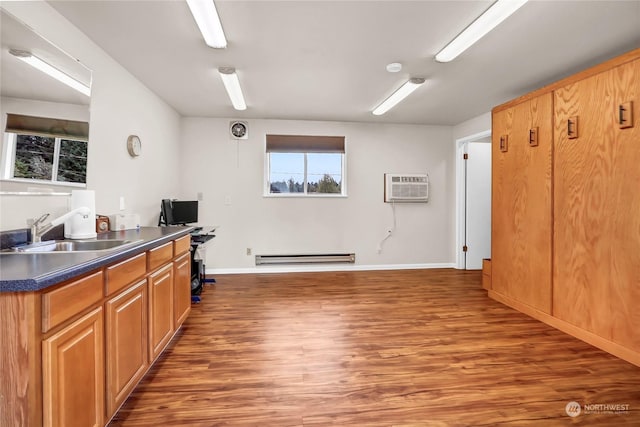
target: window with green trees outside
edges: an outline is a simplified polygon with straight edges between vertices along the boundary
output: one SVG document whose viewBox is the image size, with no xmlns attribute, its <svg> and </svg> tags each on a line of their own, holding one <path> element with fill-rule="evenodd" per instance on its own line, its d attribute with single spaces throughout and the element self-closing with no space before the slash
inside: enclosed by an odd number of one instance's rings
<svg viewBox="0 0 640 427">
<path fill-rule="evenodd" d="M 291 195 L 303 196 L 308 195 L 328 195 L 341 196 L 346 195 L 344 183 L 344 166 L 345 162 L 344 137 L 328 137 L 289 135 L 267 135 L 267 167 L 268 171 L 266 187 L 268 194 Z"/>
</svg>

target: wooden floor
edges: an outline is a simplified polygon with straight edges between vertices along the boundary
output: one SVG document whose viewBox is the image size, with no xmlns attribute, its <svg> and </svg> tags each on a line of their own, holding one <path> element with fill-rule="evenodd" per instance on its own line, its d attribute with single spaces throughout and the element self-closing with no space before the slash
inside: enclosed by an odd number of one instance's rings
<svg viewBox="0 0 640 427">
<path fill-rule="evenodd" d="M 449 270 L 245 275 L 218 276 L 216 285 L 205 287 L 202 304 L 195 305 L 185 326 L 113 420 L 112 426 L 306 426 L 537 426 L 577 424 L 609 426 L 640 425 L 640 368 L 630 364 L 489 299 L 481 288 L 481 273 Z M 627 404 L 629 409 L 617 415 L 598 408 L 571 419 L 564 410 L 570 401 L 586 404 Z"/>
</svg>

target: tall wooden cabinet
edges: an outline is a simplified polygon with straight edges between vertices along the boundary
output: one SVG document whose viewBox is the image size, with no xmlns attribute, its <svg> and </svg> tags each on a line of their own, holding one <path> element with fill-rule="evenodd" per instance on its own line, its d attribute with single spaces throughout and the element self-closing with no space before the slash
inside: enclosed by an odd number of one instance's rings
<svg viewBox="0 0 640 427">
<path fill-rule="evenodd" d="M 640 311 L 637 306 L 640 296 L 640 48 L 493 109 L 492 286 L 490 296 L 551 325 L 640 366 Z"/>
<path fill-rule="evenodd" d="M 640 123 L 630 128 L 631 119 L 640 120 L 640 60 L 635 60 L 555 90 L 555 136 L 556 166 L 554 208 L 555 212 L 554 315 L 563 320 L 640 353 L 640 211 Z M 568 134 L 569 120 L 575 121 L 575 138 Z"/>
<path fill-rule="evenodd" d="M 551 313 L 551 258 L 552 222 L 552 94 L 547 93 L 494 113 L 493 120 L 492 145 L 492 289 L 508 297 L 513 298 L 547 313 Z"/>
</svg>

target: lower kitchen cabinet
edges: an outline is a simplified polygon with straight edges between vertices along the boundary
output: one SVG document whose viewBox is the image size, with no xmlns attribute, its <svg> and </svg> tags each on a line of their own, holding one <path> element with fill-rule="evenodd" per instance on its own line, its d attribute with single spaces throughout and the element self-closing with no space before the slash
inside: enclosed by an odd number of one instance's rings
<svg viewBox="0 0 640 427">
<path fill-rule="evenodd" d="M 189 315 L 191 308 L 191 257 L 189 252 L 174 261 L 174 323 L 176 328 L 180 326 Z"/>
<path fill-rule="evenodd" d="M 27 292 L 0 292 L 0 322 L 6 331 L 0 338 L 2 357 L 0 361 L 0 426 L 41 427 L 101 427 L 108 423 L 167 345 L 190 312 L 190 235 L 185 235 L 150 249 L 69 279 L 39 291 Z"/>
<path fill-rule="evenodd" d="M 169 264 L 148 276 L 149 304 L 149 356 L 150 360 L 154 360 L 162 351 L 171 338 L 174 331 L 173 310 L 174 300 L 173 296 L 174 284 L 173 265 Z"/>
<path fill-rule="evenodd" d="M 147 288 L 145 280 L 141 280 L 125 292 L 110 299 L 105 304 L 106 326 L 106 382 L 107 412 L 109 416 L 114 414 L 145 373 L 148 367 L 147 324 Z"/>
<path fill-rule="evenodd" d="M 103 308 L 98 307 L 43 341 L 42 347 L 43 405 L 43 425 L 71 427 L 104 426 L 104 359 Z"/>
</svg>

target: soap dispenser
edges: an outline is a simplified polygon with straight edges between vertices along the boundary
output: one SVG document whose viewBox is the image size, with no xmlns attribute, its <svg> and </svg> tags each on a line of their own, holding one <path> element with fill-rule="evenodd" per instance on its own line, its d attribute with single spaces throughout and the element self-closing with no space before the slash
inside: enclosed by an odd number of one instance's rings
<svg viewBox="0 0 640 427">
<path fill-rule="evenodd" d="M 84 239 L 95 238 L 97 235 L 95 227 L 95 192 L 92 190 L 72 190 L 71 194 L 70 207 L 71 210 L 83 207 L 89 208 L 90 212 L 88 215 L 75 215 L 65 221 L 64 230 L 64 237 L 70 239 Z"/>
</svg>

